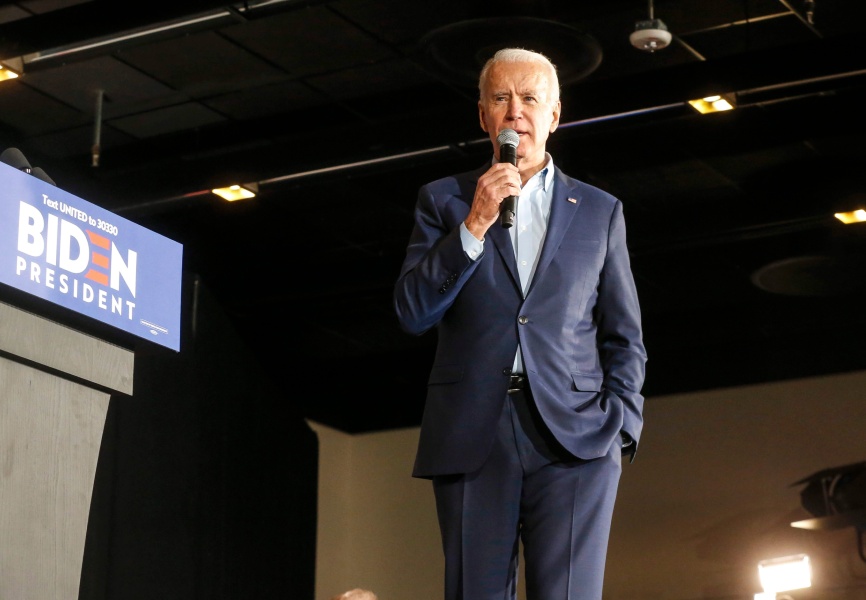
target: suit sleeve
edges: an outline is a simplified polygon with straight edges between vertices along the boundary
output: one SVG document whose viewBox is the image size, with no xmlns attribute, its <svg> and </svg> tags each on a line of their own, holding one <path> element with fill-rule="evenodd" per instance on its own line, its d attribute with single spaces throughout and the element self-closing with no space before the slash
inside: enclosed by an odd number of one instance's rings
<svg viewBox="0 0 866 600">
<path fill-rule="evenodd" d="M 645 376 L 646 352 L 643 341 L 640 308 L 626 243 L 626 230 L 621 201 L 617 201 L 610 221 L 607 254 L 599 285 L 599 300 L 597 304 L 598 346 L 605 377 L 605 393 L 617 396 L 624 406 L 624 421 L 622 429 L 634 442 L 626 451 L 633 456 L 639 442 L 643 424 L 643 412 L 644 398 L 641 392 Z"/>
<path fill-rule="evenodd" d="M 428 185 L 420 189 L 414 213 L 414 225 L 407 248 L 406 256 L 394 289 L 394 305 L 399 324 L 404 331 L 418 336 L 435 326 L 455 300 L 461 288 L 483 258 L 483 254 L 473 261 L 464 251 L 460 234 L 460 225 L 468 213 L 468 205 L 447 195 L 442 199 L 435 197 Z"/>
</svg>

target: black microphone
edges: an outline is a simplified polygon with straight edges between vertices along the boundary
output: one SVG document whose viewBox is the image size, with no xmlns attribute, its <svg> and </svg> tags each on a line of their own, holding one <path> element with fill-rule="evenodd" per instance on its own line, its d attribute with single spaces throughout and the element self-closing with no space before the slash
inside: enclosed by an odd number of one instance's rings
<svg viewBox="0 0 866 600">
<path fill-rule="evenodd" d="M 499 158 L 500 162 L 507 162 L 516 166 L 516 150 L 519 143 L 519 136 L 513 129 L 503 129 L 496 138 L 499 145 Z M 500 220 L 502 228 L 510 228 L 514 223 L 516 211 L 517 196 L 512 195 L 505 198 L 500 205 Z"/>
<path fill-rule="evenodd" d="M 0 155 L 0 161 L 17 169 L 29 174 L 32 170 L 30 163 L 19 149 L 11 147 L 3 151 Z"/>
<path fill-rule="evenodd" d="M 19 149 L 11 147 L 0 153 L 0 161 L 15 168 L 33 176 L 43 181 L 56 186 L 56 184 L 41 167 L 31 167 L 30 163 Z"/>
<path fill-rule="evenodd" d="M 52 185 L 57 186 L 53 179 L 49 177 L 45 171 L 40 167 L 33 167 L 30 174 L 39 179 Z"/>
</svg>

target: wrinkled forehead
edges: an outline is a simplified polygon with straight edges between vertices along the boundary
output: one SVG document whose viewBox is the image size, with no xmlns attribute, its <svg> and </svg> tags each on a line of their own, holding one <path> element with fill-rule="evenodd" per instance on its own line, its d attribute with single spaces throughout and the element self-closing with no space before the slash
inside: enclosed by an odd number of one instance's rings
<svg viewBox="0 0 866 600">
<path fill-rule="evenodd" d="M 483 90 L 484 95 L 503 93 L 511 93 L 535 95 L 541 99 L 548 100 L 555 98 L 555 91 L 549 67 L 541 63 L 533 62 L 503 62 L 492 65 L 483 84 Z"/>
</svg>

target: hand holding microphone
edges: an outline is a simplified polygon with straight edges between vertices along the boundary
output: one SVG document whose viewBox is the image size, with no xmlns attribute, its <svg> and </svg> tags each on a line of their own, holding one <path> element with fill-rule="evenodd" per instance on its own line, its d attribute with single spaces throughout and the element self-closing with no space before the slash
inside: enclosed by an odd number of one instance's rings
<svg viewBox="0 0 866 600">
<path fill-rule="evenodd" d="M 500 162 L 507 162 L 516 166 L 516 150 L 519 143 L 519 136 L 513 129 L 503 129 L 496 138 L 499 145 L 499 158 Z M 503 228 L 510 228 L 514 223 L 516 211 L 517 196 L 512 195 L 505 198 L 500 205 L 500 223 Z"/>
</svg>

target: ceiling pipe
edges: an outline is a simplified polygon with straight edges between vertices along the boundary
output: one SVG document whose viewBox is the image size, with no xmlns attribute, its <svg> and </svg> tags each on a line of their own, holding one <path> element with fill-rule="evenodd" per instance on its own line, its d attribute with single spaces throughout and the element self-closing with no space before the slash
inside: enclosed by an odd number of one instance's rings
<svg viewBox="0 0 866 600">
<path fill-rule="evenodd" d="M 807 16 L 805 17 L 794 9 L 788 0 L 779 0 L 780 3 L 793 15 L 797 18 L 819 38 L 823 38 L 823 35 L 815 27 L 813 23 L 813 18 L 815 2 L 807 2 Z"/>
<path fill-rule="evenodd" d="M 205 28 L 214 28 L 223 24 L 245 19 L 259 9 L 272 9 L 277 6 L 298 4 L 297 0 L 261 0 L 254 2 L 246 0 L 223 8 L 199 13 L 175 19 L 124 31 L 119 33 L 90 39 L 62 46 L 26 53 L 20 56 L 4 59 L 4 61 L 20 61 L 22 67 L 42 67 L 44 63 L 49 63 L 59 60 L 66 60 L 75 55 L 95 50 L 108 50 L 132 42 L 138 42 L 172 32 Z"/>
<path fill-rule="evenodd" d="M 104 91 L 100 88 L 96 94 L 93 143 L 91 149 L 92 167 L 98 167 L 99 165 L 101 150 L 101 135 L 102 113 L 104 97 Z"/>
<path fill-rule="evenodd" d="M 489 139 L 485 137 L 383 156 L 347 163 L 335 164 L 262 179 L 255 182 L 264 187 L 329 174 L 376 165 L 380 165 L 427 156 L 452 152 L 460 153 L 474 146 L 489 143 Z M 670 103 L 561 123 L 558 128 L 566 129 L 647 116 L 686 108 L 689 113 L 693 112 L 688 106 L 687 100 Z M 862 76 L 866 76 L 866 68 L 852 71 L 825 76 L 803 79 L 731 92 L 738 97 L 740 107 L 749 106 L 746 96 L 786 90 L 801 86 Z M 210 195 L 210 188 L 117 208 L 113 210 L 120 214 L 145 212 L 159 207 L 167 208 L 176 202 L 187 202 L 193 199 Z M 751 104 L 760 104 L 773 101 L 779 102 L 787 99 L 764 99 Z M 814 227 L 814 219 L 807 219 L 806 227 Z M 793 97 L 799 98 L 813 94 L 801 94 Z"/>
</svg>

